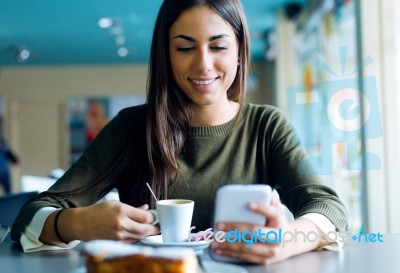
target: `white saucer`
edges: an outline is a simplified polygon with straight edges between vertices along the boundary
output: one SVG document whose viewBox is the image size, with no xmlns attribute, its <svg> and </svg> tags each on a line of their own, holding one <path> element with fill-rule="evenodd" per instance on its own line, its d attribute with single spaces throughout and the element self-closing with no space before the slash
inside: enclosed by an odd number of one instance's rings
<svg viewBox="0 0 400 273">
<path fill-rule="evenodd" d="M 206 273 L 219 273 L 223 272 L 236 273 L 248 273 L 248 271 L 243 267 L 236 265 L 218 262 L 207 260 L 205 260 L 201 262 L 204 268 L 205 272 Z"/>
<path fill-rule="evenodd" d="M 205 271 L 204 273 L 219 273 L 223 272 L 236 273 L 248 273 L 248 272 L 245 268 L 235 265 L 217 262 L 211 261 L 203 261 L 202 263 Z M 70 273 L 87 273 L 86 268 L 84 267 L 80 267 L 70 271 L 68 272 Z M 199 268 L 198 273 L 203 273 L 202 270 L 200 269 Z"/>
<path fill-rule="evenodd" d="M 191 242 L 171 242 L 163 243 L 161 235 L 155 235 L 153 236 L 149 236 L 141 240 L 141 243 L 144 245 L 156 247 L 188 247 L 193 249 L 197 252 L 206 249 L 210 244 L 211 243 L 203 240 L 198 242 L 195 241 Z"/>
</svg>

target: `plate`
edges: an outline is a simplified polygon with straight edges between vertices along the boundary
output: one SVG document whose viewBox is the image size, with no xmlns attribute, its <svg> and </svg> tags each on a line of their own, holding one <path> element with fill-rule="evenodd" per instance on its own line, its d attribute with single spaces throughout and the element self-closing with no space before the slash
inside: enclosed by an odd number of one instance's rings
<svg viewBox="0 0 400 273">
<path fill-rule="evenodd" d="M 211 261 L 202 261 L 203 266 L 205 271 L 204 273 L 227 273 L 225 272 L 234 273 L 248 273 L 248 271 L 244 268 L 240 266 L 229 264 Z M 84 267 L 80 267 L 68 272 L 71 273 L 87 273 L 86 268 Z M 199 269 L 197 273 L 203 273 L 203 271 Z"/>
<path fill-rule="evenodd" d="M 203 241 L 195 242 L 197 241 L 189 242 L 168 242 L 164 243 L 162 240 L 162 236 L 160 235 L 155 235 L 153 236 L 149 236 L 141 240 L 141 243 L 144 245 L 156 247 L 187 247 L 191 248 L 197 252 L 201 251 L 209 247 L 210 243 L 210 242 L 202 240 Z"/>
<path fill-rule="evenodd" d="M 248 271 L 243 267 L 236 265 L 218 262 L 211 261 L 207 260 L 203 260 L 202 262 L 203 268 L 204 266 L 205 273 L 223 273 L 227 272 L 232 273 L 248 273 Z"/>
</svg>

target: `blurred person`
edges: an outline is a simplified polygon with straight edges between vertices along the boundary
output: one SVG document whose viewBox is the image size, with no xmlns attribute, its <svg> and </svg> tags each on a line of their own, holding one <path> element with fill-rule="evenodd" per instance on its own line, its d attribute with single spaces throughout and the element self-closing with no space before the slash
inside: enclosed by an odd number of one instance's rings
<svg viewBox="0 0 400 273">
<path fill-rule="evenodd" d="M 6 194 L 10 194 L 12 192 L 11 179 L 9 164 L 17 164 L 18 160 L 17 156 L 13 153 L 9 146 L 8 142 L 4 136 L 3 133 L 3 119 L 0 115 L 0 183 L 2 186 Z"/>
</svg>

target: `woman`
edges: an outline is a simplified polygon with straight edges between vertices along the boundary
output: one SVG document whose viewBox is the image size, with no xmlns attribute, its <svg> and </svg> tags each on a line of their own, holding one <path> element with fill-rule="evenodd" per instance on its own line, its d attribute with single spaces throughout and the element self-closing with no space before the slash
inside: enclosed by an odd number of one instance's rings
<svg viewBox="0 0 400 273">
<path fill-rule="evenodd" d="M 346 226 L 346 214 L 343 206 L 333 191 L 319 183 L 315 177 L 300 174 L 299 167 L 304 165 L 305 154 L 292 134 L 290 125 L 278 110 L 270 106 L 260 106 L 244 103 L 245 90 L 249 59 L 249 37 L 245 17 L 239 1 L 225 0 L 164 0 L 158 15 L 152 41 L 147 104 L 122 110 L 101 132 L 80 158 L 53 187 L 25 205 L 13 226 L 12 237 L 28 247 L 32 244 L 41 249 L 55 245 L 59 247 L 70 247 L 76 244 L 73 240 L 111 239 L 133 242 L 160 231 L 152 224 L 154 217 L 147 209 L 155 204 L 144 183 L 149 182 L 160 198 L 183 198 L 195 200 L 196 205 L 192 224 L 202 231 L 211 225 L 211 213 L 216 189 L 225 184 L 262 183 L 269 184 L 279 192 L 283 201 L 298 219 L 290 223 L 287 222 L 278 199 L 274 199 L 271 205 L 251 204 L 248 208 L 269 218 L 268 225 L 262 229 L 282 229 L 290 231 L 318 231 L 344 230 Z M 250 249 L 239 243 L 232 244 L 226 243 L 213 245 L 217 252 L 260 264 L 273 262 L 323 246 L 323 242 L 298 243 L 294 242 L 284 247 L 280 244 L 256 244 Z M 114 187 L 118 189 L 121 202 L 94 203 Z M 220 223 L 221 230 L 261 228 L 248 225 L 231 223 Z M 60 208 L 70 208 L 60 214 Z"/>
</svg>

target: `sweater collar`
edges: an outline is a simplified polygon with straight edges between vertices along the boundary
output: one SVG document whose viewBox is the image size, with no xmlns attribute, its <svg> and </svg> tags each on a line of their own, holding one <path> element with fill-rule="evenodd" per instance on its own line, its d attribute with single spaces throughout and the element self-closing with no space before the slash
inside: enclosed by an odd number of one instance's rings
<svg viewBox="0 0 400 273">
<path fill-rule="evenodd" d="M 191 130 L 191 135 L 194 136 L 205 136 L 220 135 L 227 134 L 241 125 L 244 119 L 246 112 L 248 111 L 249 105 L 248 103 L 244 103 L 237 117 L 237 120 L 236 117 L 235 117 L 226 123 L 220 125 L 212 126 L 206 126 L 192 127 Z"/>
</svg>

